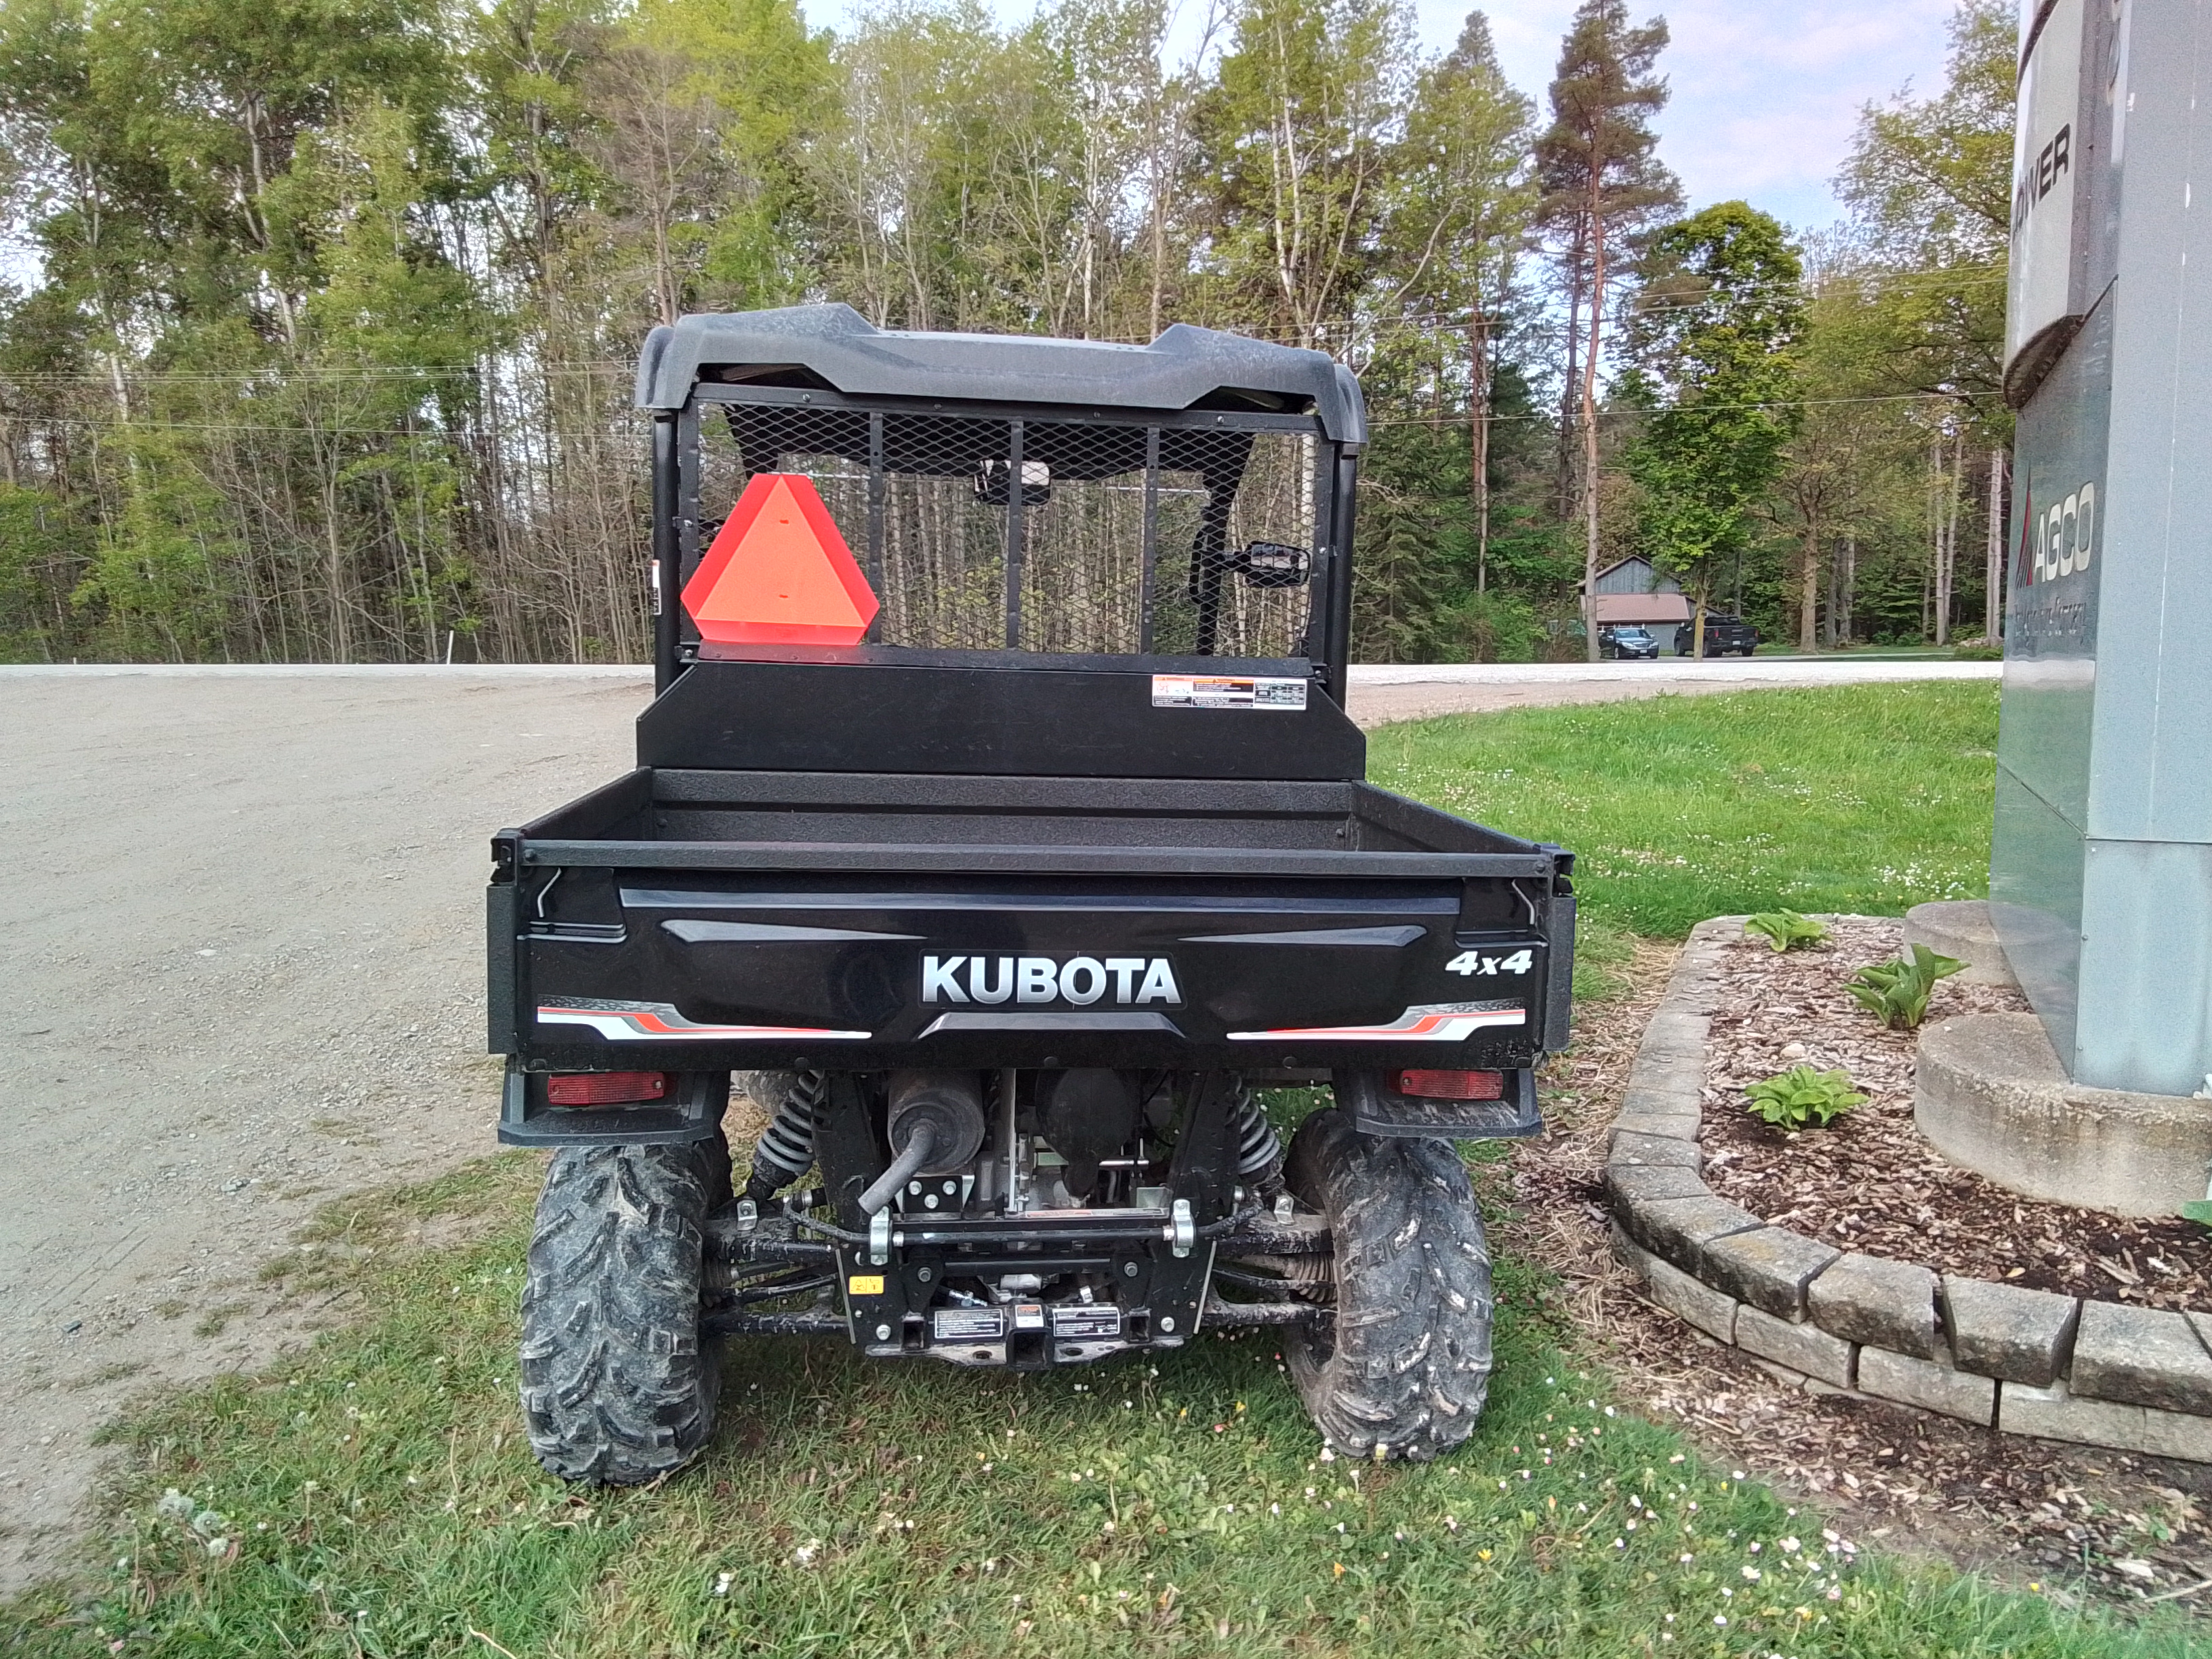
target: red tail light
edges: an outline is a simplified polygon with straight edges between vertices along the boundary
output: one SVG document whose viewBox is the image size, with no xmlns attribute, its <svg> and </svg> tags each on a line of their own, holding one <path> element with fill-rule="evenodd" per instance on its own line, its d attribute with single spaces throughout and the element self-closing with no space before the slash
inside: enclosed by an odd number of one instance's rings
<svg viewBox="0 0 2212 1659">
<path fill-rule="evenodd" d="M 1498 1072 L 1451 1070 L 1405 1070 L 1397 1074 L 1398 1093 L 1414 1097 L 1454 1100 L 1498 1100 L 1503 1097 L 1504 1076 Z"/>
<path fill-rule="evenodd" d="M 664 1072 L 618 1072 L 553 1075 L 547 1079 L 548 1103 L 556 1106 L 590 1106 L 647 1102 L 663 1099 L 669 1093 L 672 1075 Z"/>
</svg>

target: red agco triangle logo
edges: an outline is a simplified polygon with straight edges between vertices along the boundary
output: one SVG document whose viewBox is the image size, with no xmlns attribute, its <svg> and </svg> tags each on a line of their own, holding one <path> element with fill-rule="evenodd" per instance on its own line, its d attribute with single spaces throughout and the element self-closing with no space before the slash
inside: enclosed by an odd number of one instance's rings
<svg viewBox="0 0 2212 1659">
<path fill-rule="evenodd" d="M 850 645 L 860 641 L 880 606 L 811 480 L 803 474 L 754 474 L 684 591 L 681 599 L 705 641 L 725 644 Z"/>
</svg>

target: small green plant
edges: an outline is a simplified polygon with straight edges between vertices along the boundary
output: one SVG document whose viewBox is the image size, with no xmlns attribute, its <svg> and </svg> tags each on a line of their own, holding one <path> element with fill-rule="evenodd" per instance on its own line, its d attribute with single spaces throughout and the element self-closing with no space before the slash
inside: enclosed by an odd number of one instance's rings
<svg viewBox="0 0 2212 1659">
<path fill-rule="evenodd" d="M 2179 1212 L 2182 1217 L 2212 1228 L 2212 1198 L 2185 1202 Z"/>
<path fill-rule="evenodd" d="M 1747 1088 L 1747 1110 L 1770 1125 L 1793 1133 L 1809 1127 L 1825 1127 L 1868 1098 L 1853 1089 L 1848 1073 L 1842 1070 L 1818 1071 L 1808 1065 L 1800 1065 Z"/>
<path fill-rule="evenodd" d="M 1829 927 L 1790 909 L 1781 909 L 1752 915 L 1746 921 L 1744 933 L 1765 936 L 1774 951 L 1782 952 L 1803 945 L 1815 945 L 1828 938 Z"/>
<path fill-rule="evenodd" d="M 1853 998 L 1892 1029 L 1915 1029 L 1923 1022 L 1932 988 L 1941 979 L 1964 970 L 1965 963 L 1935 952 L 1923 945 L 1914 944 L 1911 956 L 1861 968 L 1846 987 Z"/>
</svg>

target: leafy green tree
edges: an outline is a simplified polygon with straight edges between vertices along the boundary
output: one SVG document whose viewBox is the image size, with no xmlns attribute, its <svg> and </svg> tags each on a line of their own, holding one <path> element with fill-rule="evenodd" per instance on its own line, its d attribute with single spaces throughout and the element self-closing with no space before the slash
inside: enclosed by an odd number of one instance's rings
<svg viewBox="0 0 2212 1659">
<path fill-rule="evenodd" d="M 476 199 L 495 236 L 501 263 L 544 303 L 561 258 L 569 220 L 601 202 L 611 184 L 589 152 L 602 118 L 588 97 L 584 77 L 600 56 L 611 28 L 612 0 L 498 0 L 465 15 L 459 69 L 483 149 L 473 182 Z"/>
<path fill-rule="evenodd" d="M 1657 562 L 1683 576 L 1698 599 L 1694 649 L 1702 656 L 1705 608 L 1719 562 L 1741 556 L 1752 532 L 1754 508 L 1782 470 L 1783 449 L 1794 428 L 1797 370 L 1793 351 L 1803 324 L 1800 258 L 1777 221 L 1739 201 L 1710 208 L 1657 232 L 1644 254 L 1644 278 L 1630 331 L 1635 358 L 1658 401 L 1626 453 L 1629 472 L 1642 489 L 1641 534 Z"/>
<path fill-rule="evenodd" d="M 1330 324 L 1349 317 L 1378 262 L 1378 234 L 1388 204 L 1395 141 L 1404 117 L 1413 51 L 1410 14 L 1401 0 L 1241 0 L 1215 85 L 1200 100 L 1196 125 L 1214 195 L 1212 257 L 1243 314 L 1297 344 L 1321 348 L 1330 343 Z"/>
<path fill-rule="evenodd" d="M 91 613 L 94 641 L 101 654 L 128 659 L 199 660 L 221 657 L 230 596 L 224 590 L 223 574 L 233 525 L 225 502 L 197 468 L 180 433 L 157 425 L 127 426 L 116 447 L 125 467 L 121 507 L 102 527 L 90 561 L 71 598 L 73 605 Z"/>
<path fill-rule="evenodd" d="M 332 623 L 331 653 L 340 661 L 355 654 L 361 532 L 382 525 L 396 580 L 383 603 L 384 616 L 370 624 L 434 660 L 439 632 L 466 586 L 465 568 L 456 556 L 453 521 L 460 470 L 450 435 L 465 405 L 469 386 L 446 371 L 475 361 L 493 343 L 469 282 L 423 234 L 425 186 L 399 111 L 379 102 L 361 107 L 304 144 L 295 178 L 329 192 L 322 236 L 326 281 L 306 307 L 307 358 L 313 372 L 295 380 L 297 412 L 312 453 Z M 388 511 L 361 510 L 362 495 Z"/>
<path fill-rule="evenodd" d="M 2018 33 L 2012 0 L 1961 0 L 1952 20 L 1945 85 L 1925 100 L 1901 93 L 1883 106 L 1869 106 L 1835 188 L 1850 214 L 1852 266 L 1870 283 L 1879 332 L 1865 355 L 1895 389 L 1972 398 L 1986 435 L 2002 443 L 2009 440 L 2009 419 L 2000 399 Z"/>
<path fill-rule="evenodd" d="M 11 483 L 0 485 L 0 662 L 53 661 L 66 654 L 72 622 L 64 598 L 68 586 L 59 576 L 67 567 L 70 549 L 82 535 L 67 503 L 46 489 Z"/>
<path fill-rule="evenodd" d="M 1420 73 L 1395 167 L 1395 201 L 1389 227 L 1389 252 L 1395 268 L 1408 272 L 1398 283 L 1399 294 L 1433 325 L 1463 316 L 1467 343 L 1465 392 L 1472 442 L 1468 472 L 1475 528 L 1475 590 L 1487 589 L 1491 527 L 1494 337 L 1507 321 L 1536 201 L 1530 162 L 1534 103 L 1509 85 L 1498 62 L 1487 19 L 1480 10 L 1469 14 L 1453 51 Z"/>
</svg>

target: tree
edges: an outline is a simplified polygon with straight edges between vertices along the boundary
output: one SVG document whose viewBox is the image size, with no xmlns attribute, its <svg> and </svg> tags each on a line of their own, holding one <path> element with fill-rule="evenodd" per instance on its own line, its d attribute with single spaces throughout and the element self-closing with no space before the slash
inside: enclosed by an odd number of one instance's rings
<svg viewBox="0 0 2212 1659">
<path fill-rule="evenodd" d="M 787 267 L 789 212 L 797 168 L 794 143 L 815 114 L 828 76 L 824 52 L 809 36 L 792 0 L 646 0 L 608 45 L 587 75 L 600 117 L 592 142 L 620 209 L 647 244 L 660 322 L 672 322 L 710 286 L 718 303 L 743 307 L 779 302 L 798 285 Z"/>
<path fill-rule="evenodd" d="M 1472 441 L 1469 477 L 1475 525 L 1476 592 L 1487 589 L 1491 533 L 1491 442 L 1494 400 L 1494 337 L 1503 323 L 1536 203 L 1528 159 L 1534 105 L 1508 83 L 1497 60 L 1487 18 L 1470 12 L 1453 51 L 1419 76 L 1396 169 L 1398 198 L 1390 223 L 1393 264 L 1407 273 L 1399 290 L 1438 325 L 1448 317 L 1464 316 L 1468 348 L 1466 392 Z"/>
<path fill-rule="evenodd" d="M 1644 544 L 1660 563 L 1684 575 L 1698 600 L 1694 651 L 1702 656 L 1705 613 L 1718 560 L 1742 556 L 1756 504 L 1780 472 L 1783 447 L 1795 427 L 1796 344 L 1803 323 L 1800 257 L 1775 219 L 1738 201 L 1711 207 L 1657 232 L 1644 253 L 1642 285 L 1632 317 L 1631 339 L 1638 365 L 1659 402 L 1627 451 L 1628 471 L 1643 489 L 1640 527 Z M 1808 550 L 1807 592 L 1818 560 Z"/>
<path fill-rule="evenodd" d="M 1673 176 L 1654 156 L 1656 137 L 1647 123 L 1665 104 L 1668 90 L 1652 70 L 1669 37 L 1663 19 L 1631 28 L 1625 0 L 1581 0 L 1548 94 L 1554 121 L 1534 145 L 1545 219 L 1563 239 L 1571 294 L 1566 362 L 1580 439 L 1585 558 L 1583 618 L 1587 656 L 1595 662 L 1600 649 L 1593 609 L 1599 554 L 1597 392 L 1603 320 L 1613 251 L 1632 232 L 1677 206 L 1680 191 Z"/>
<path fill-rule="evenodd" d="M 1403 116 L 1411 45 L 1410 17 L 1399 0 L 1243 0 L 1216 83 L 1199 106 L 1198 127 L 1215 194 L 1215 256 L 1236 296 L 1290 342 L 1325 348 L 1329 322 L 1347 317 L 1376 262 L 1376 234 L 1384 212 L 1392 146 Z"/>
<path fill-rule="evenodd" d="M 2008 439 L 2009 423 L 2000 398 L 2010 210 L 2017 26 L 2011 0 L 1962 0 L 1948 27 L 1951 39 L 1945 88 L 1927 100 L 1900 93 L 1886 106 L 1866 108 L 1850 156 L 1834 184 L 1849 212 L 1857 267 L 1878 282 L 1887 335 L 1878 347 L 1887 375 L 1898 388 L 1976 398 L 1985 420 Z"/>
</svg>

